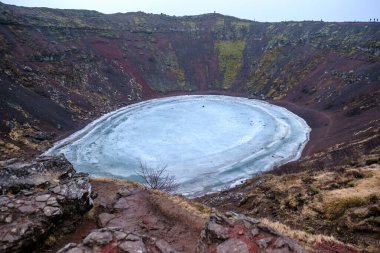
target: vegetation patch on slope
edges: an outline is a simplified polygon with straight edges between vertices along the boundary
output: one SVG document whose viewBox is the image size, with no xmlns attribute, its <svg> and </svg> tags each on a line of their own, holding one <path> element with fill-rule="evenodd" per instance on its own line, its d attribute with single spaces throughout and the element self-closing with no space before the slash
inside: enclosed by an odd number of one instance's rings
<svg viewBox="0 0 380 253">
<path fill-rule="evenodd" d="M 256 177 L 233 189 L 199 198 L 202 202 L 222 210 L 233 210 L 257 217 L 261 217 L 273 222 L 279 222 L 287 225 L 293 229 L 297 229 L 309 234 L 322 234 L 332 236 L 346 243 L 350 243 L 369 251 L 376 252 L 375 245 L 379 245 L 379 239 L 376 235 L 380 232 L 380 164 L 373 164 L 365 167 L 343 167 L 337 171 L 310 171 L 278 176 L 271 174 L 266 174 Z"/>
<path fill-rule="evenodd" d="M 233 82 L 239 73 L 243 63 L 243 52 L 245 48 L 246 43 L 242 40 L 235 41 L 216 41 L 215 46 L 218 51 L 218 56 L 219 70 L 224 76 L 224 83 L 223 88 L 228 89 L 232 87 Z"/>
</svg>

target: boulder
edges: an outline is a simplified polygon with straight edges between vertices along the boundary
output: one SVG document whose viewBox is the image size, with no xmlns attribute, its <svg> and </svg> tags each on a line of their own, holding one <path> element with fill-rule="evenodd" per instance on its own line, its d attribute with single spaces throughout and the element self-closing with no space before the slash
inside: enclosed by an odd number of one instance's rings
<svg viewBox="0 0 380 253">
<path fill-rule="evenodd" d="M 71 164 L 62 156 L 55 157 L 44 157 L 28 163 L 24 162 L 3 163 L 0 172 L 0 207 L 1 211 L 0 216 L 0 252 L 26 252 L 37 245 L 49 234 L 53 232 L 52 227 L 59 228 L 63 231 L 68 231 L 74 227 L 74 223 L 80 219 L 82 215 L 92 207 L 91 188 L 87 174 L 80 173 L 76 173 Z"/>
<path fill-rule="evenodd" d="M 247 244 L 240 240 L 235 238 L 232 238 L 225 241 L 217 246 L 217 253 L 249 253 L 249 249 L 247 245 Z"/>
<path fill-rule="evenodd" d="M 246 253 L 269 252 L 304 252 L 303 248 L 294 241 L 288 238 L 283 236 L 273 229 L 268 227 L 260 222 L 259 220 L 240 214 L 229 212 L 223 215 L 221 214 L 212 214 L 201 233 L 198 243 L 196 253 L 203 253 L 215 252 L 220 253 Z"/>
<path fill-rule="evenodd" d="M 129 231 L 123 228 L 117 227 L 107 227 L 104 228 L 93 230 L 80 244 L 70 243 L 58 251 L 57 253 L 98 252 L 116 252 L 145 253 L 149 252 L 166 253 L 180 253 L 174 250 L 169 243 L 161 239 L 159 241 L 155 238 Z M 155 249 L 153 251 L 149 249 Z"/>
</svg>

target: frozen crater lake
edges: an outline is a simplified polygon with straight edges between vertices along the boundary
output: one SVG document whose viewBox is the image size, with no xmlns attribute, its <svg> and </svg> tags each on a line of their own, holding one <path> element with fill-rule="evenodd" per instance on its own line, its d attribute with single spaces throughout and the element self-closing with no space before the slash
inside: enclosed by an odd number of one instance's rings
<svg viewBox="0 0 380 253">
<path fill-rule="evenodd" d="M 63 153 L 78 171 L 86 172 L 93 176 L 124 178 L 138 181 L 137 171 L 141 163 L 151 166 L 167 166 L 168 172 L 176 177 L 176 181 L 180 184 L 179 193 L 192 196 L 214 191 L 240 182 L 256 173 L 270 169 L 277 165 L 298 159 L 309 137 L 310 128 L 303 119 L 283 108 L 262 101 L 226 96 L 181 96 L 150 100 L 128 106 L 107 114 L 96 120 L 78 132 L 59 142 L 44 154 L 51 155 Z"/>
</svg>

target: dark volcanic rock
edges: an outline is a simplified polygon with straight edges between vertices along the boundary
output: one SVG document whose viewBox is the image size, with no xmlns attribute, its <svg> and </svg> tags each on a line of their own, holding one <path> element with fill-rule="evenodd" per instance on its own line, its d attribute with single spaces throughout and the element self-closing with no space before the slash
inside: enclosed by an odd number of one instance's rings
<svg viewBox="0 0 380 253">
<path fill-rule="evenodd" d="M 211 215 L 206 225 L 201 234 L 196 253 L 202 253 L 215 252 L 215 248 L 217 253 L 245 253 L 268 252 L 304 252 L 301 246 L 294 241 L 281 235 L 274 230 L 266 226 L 255 219 L 253 219 L 244 215 L 232 213 L 226 213 L 226 216 L 217 214 Z"/>
<path fill-rule="evenodd" d="M 68 243 L 65 247 L 58 251 L 58 253 L 90 252 L 112 252 L 116 253 L 120 252 L 141 253 L 153 252 L 162 253 L 176 253 L 168 243 L 162 239 L 160 240 L 133 232 L 127 230 L 122 228 L 110 227 L 92 231 L 83 241 L 84 242 L 80 244 Z"/>
<path fill-rule="evenodd" d="M 33 248 L 39 242 L 58 225 L 65 230 L 70 230 L 73 225 L 82 215 L 92 207 L 91 188 L 88 176 L 82 173 L 76 173 L 71 164 L 62 156 L 57 157 L 45 157 L 31 163 L 22 163 L 4 164 L 0 171 L 0 187 L 1 191 L 0 200 L 0 251 L 5 253 L 8 252 L 23 252 L 27 249 Z"/>
<path fill-rule="evenodd" d="M 53 134 L 40 131 L 36 132 L 32 134 L 27 134 L 26 137 L 28 137 L 32 139 L 32 140 L 36 142 L 36 141 L 38 142 L 47 140 L 51 140 L 53 138 Z"/>
<path fill-rule="evenodd" d="M 240 240 L 235 238 L 232 238 L 225 241 L 219 245 L 217 247 L 217 253 L 249 253 L 249 249 L 247 245 L 247 244 Z"/>
</svg>

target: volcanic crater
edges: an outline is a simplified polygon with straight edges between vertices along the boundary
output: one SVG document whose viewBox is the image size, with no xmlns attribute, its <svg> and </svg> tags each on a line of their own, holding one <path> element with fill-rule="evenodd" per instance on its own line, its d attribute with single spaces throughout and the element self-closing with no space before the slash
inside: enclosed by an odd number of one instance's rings
<svg viewBox="0 0 380 253">
<path fill-rule="evenodd" d="M 167 171 L 175 177 L 180 186 L 178 192 L 187 195 L 202 194 L 230 186 L 250 177 L 254 174 L 299 158 L 303 148 L 308 140 L 310 128 L 301 118 L 283 108 L 260 101 L 223 96 L 196 96 L 180 96 L 150 100 L 120 109 L 96 120 L 80 131 L 59 142 L 44 155 L 55 155 L 62 153 L 72 162 L 76 169 L 94 176 L 112 177 L 139 180 L 138 170 L 139 166 L 155 167 L 166 166 Z"/>
<path fill-rule="evenodd" d="M 301 247 L 310 252 L 334 252 L 340 251 L 357 252 L 364 249 L 375 253 L 379 247 L 380 183 L 378 173 L 380 157 L 380 24 L 376 22 L 328 22 L 316 21 L 265 23 L 240 19 L 215 13 L 196 16 L 177 17 L 142 13 L 104 14 L 93 11 L 19 7 L 0 3 L 0 152 L 1 204 L 0 223 L 0 249 L 6 252 L 22 252 L 26 249 L 57 250 L 70 242 L 61 252 L 101 249 L 105 252 L 118 252 L 132 245 L 146 248 L 155 252 L 165 246 L 187 252 L 210 252 L 234 244 L 255 253 L 259 248 L 295 251 Z M 284 160 L 299 159 L 252 178 L 237 187 L 192 200 L 146 189 L 131 182 L 109 179 L 89 179 L 85 173 L 77 173 L 64 157 L 43 158 L 39 156 L 67 137 L 104 115 L 105 119 L 120 108 L 176 99 L 184 95 L 226 95 L 221 101 L 239 99 L 276 108 L 283 107 L 292 113 L 290 125 L 302 117 L 301 146 L 305 143 L 308 126 L 312 129 L 305 148 L 292 149 L 293 157 Z M 245 137 L 233 127 L 224 131 L 223 140 L 238 141 Z M 266 170 L 267 162 L 253 166 L 255 171 Z M 116 175 L 116 161 L 105 169 Z M 219 211 L 236 211 L 245 215 L 230 213 L 209 215 Z M 222 129 L 216 118 L 209 127 Z M 115 140 L 107 143 L 110 148 L 117 148 L 117 135 Z M 196 112 L 205 109 L 198 104 L 190 108 Z M 81 243 L 82 237 L 96 227 L 101 230 L 95 230 Z M 222 183 L 233 183 L 228 175 Z M 95 156 L 77 153 L 94 160 Z M 249 129 L 250 121 L 244 121 L 244 126 Z M 224 152 L 221 161 L 230 158 Z M 160 160 L 146 156 L 142 160 Z M 271 168 L 277 162 L 270 157 Z M 294 239 L 283 238 L 278 231 Z M 137 148 L 141 142 L 126 148 Z M 211 139 L 214 130 L 208 128 Z M 234 179 L 247 178 L 239 174 Z M 110 229 L 110 223 L 120 227 Z M 128 166 L 135 166 L 136 158 Z M 93 209 L 82 218 L 93 204 Z M 331 235 L 338 239 L 318 235 Z M 144 118 L 136 121 L 144 124 Z M 133 136 L 126 136 L 129 142 Z"/>
</svg>

